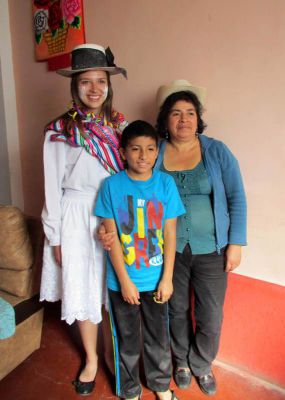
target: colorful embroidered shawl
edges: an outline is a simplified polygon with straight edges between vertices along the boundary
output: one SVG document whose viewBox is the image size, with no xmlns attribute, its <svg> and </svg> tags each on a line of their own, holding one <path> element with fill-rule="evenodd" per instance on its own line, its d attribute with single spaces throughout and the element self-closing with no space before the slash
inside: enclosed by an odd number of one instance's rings
<svg viewBox="0 0 285 400">
<path fill-rule="evenodd" d="M 64 122 L 62 118 L 52 122 L 45 130 L 53 130 L 59 133 L 51 135 L 51 141 L 56 141 L 65 142 L 74 147 L 83 147 L 88 153 L 97 158 L 106 170 L 112 175 L 124 169 L 124 167 L 118 150 L 120 143 L 121 132 L 128 124 L 124 117 L 124 115 L 114 110 L 112 111 L 111 122 L 108 121 L 100 116 L 97 116 L 92 113 L 85 113 L 74 107 L 68 112 L 75 120 L 76 114 L 83 115 L 82 124 L 84 132 L 84 137 L 81 133 L 76 124 L 74 124 L 74 128 L 65 134 L 64 129 Z"/>
</svg>

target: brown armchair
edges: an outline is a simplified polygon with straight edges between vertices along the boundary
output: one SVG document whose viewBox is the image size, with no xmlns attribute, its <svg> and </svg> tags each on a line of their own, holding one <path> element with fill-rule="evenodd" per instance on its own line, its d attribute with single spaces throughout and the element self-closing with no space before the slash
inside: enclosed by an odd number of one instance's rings
<svg viewBox="0 0 285 400">
<path fill-rule="evenodd" d="M 42 259 L 44 236 L 40 219 L 26 216 L 17 208 L 12 206 L 4 206 L 0 205 L 0 297 L 12 305 L 15 312 L 15 323 L 16 327 L 14 335 L 4 339 L 0 339 L 0 380 L 4 377 L 32 353 L 32 352 L 40 347 L 43 316 L 43 307 L 38 298 L 42 263 Z M 6 324 L 0 314 L 0 324 Z"/>
</svg>

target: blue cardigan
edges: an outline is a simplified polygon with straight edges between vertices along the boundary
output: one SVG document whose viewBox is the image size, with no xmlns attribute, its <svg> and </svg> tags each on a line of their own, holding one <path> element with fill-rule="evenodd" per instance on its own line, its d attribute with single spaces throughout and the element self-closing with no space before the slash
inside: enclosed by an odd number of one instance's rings
<svg viewBox="0 0 285 400">
<path fill-rule="evenodd" d="M 207 172 L 210 176 L 213 187 L 213 208 L 215 224 L 216 244 L 217 251 L 229 244 L 246 245 L 246 199 L 241 174 L 237 160 L 225 144 L 220 141 L 208 137 L 204 135 L 199 135 L 199 139 L 201 144 L 203 161 Z M 160 145 L 160 149 L 155 168 L 159 169 L 162 165 L 165 149 L 166 141 L 162 141 Z"/>
</svg>

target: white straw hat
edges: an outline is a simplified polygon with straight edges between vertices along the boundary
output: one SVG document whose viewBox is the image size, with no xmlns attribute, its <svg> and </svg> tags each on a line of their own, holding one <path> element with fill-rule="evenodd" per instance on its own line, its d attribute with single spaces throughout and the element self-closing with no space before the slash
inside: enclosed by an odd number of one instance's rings
<svg viewBox="0 0 285 400">
<path fill-rule="evenodd" d="M 169 85 L 164 85 L 159 88 L 157 94 L 157 104 L 158 108 L 160 108 L 168 96 L 174 93 L 175 93 L 183 91 L 190 91 L 194 93 L 198 98 L 202 105 L 204 104 L 206 95 L 206 89 L 203 87 L 197 87 L 192 85 L 189 81 L 182 79 L 178 80 L 176 80 L 172 81 Z"/>
</svg>

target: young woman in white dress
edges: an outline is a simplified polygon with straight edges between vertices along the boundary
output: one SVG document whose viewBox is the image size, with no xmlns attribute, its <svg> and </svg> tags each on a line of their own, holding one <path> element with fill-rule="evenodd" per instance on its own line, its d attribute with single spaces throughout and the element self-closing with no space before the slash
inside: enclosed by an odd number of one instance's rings
<svg viewBox="0 0 285 400">
<path fill-rule="evenodd" d="M 72 68 L 56 71 L 62 75 L 71 78 L 72 107 L 68 111 L 48 125 L 45 132 L 44 153 L 45 205 L 42 214 L 42 219 L 46 238 L 44 250 L 40 300 L 55 301 L 62 299 L 62 319 L 71 324 L 77 322 L 86 354 L 86 363 L 78 378 L 74 383 L 78 394 L 85 395 L 91 393 L 94 387 L 97 368 L 97 339 L 98 325 L 102 319 L 102 305 L 105 301 L 105 272 L 102 246 L 96 241 L 97 218 L 93 214 L 93 207 L 101 182 L 108 176 L 119 171 L 123 166 L 118 151 L 120 135 L 127 123 L 122 114 L 115 111 L 112 106 L 113 93 L 109 75 L 122 73 L 126 78 L 126 71 L 114 64 L 114 58 L 111 49 L 91 44 L 84 44 L 72 49 Z"/>
</svg>

